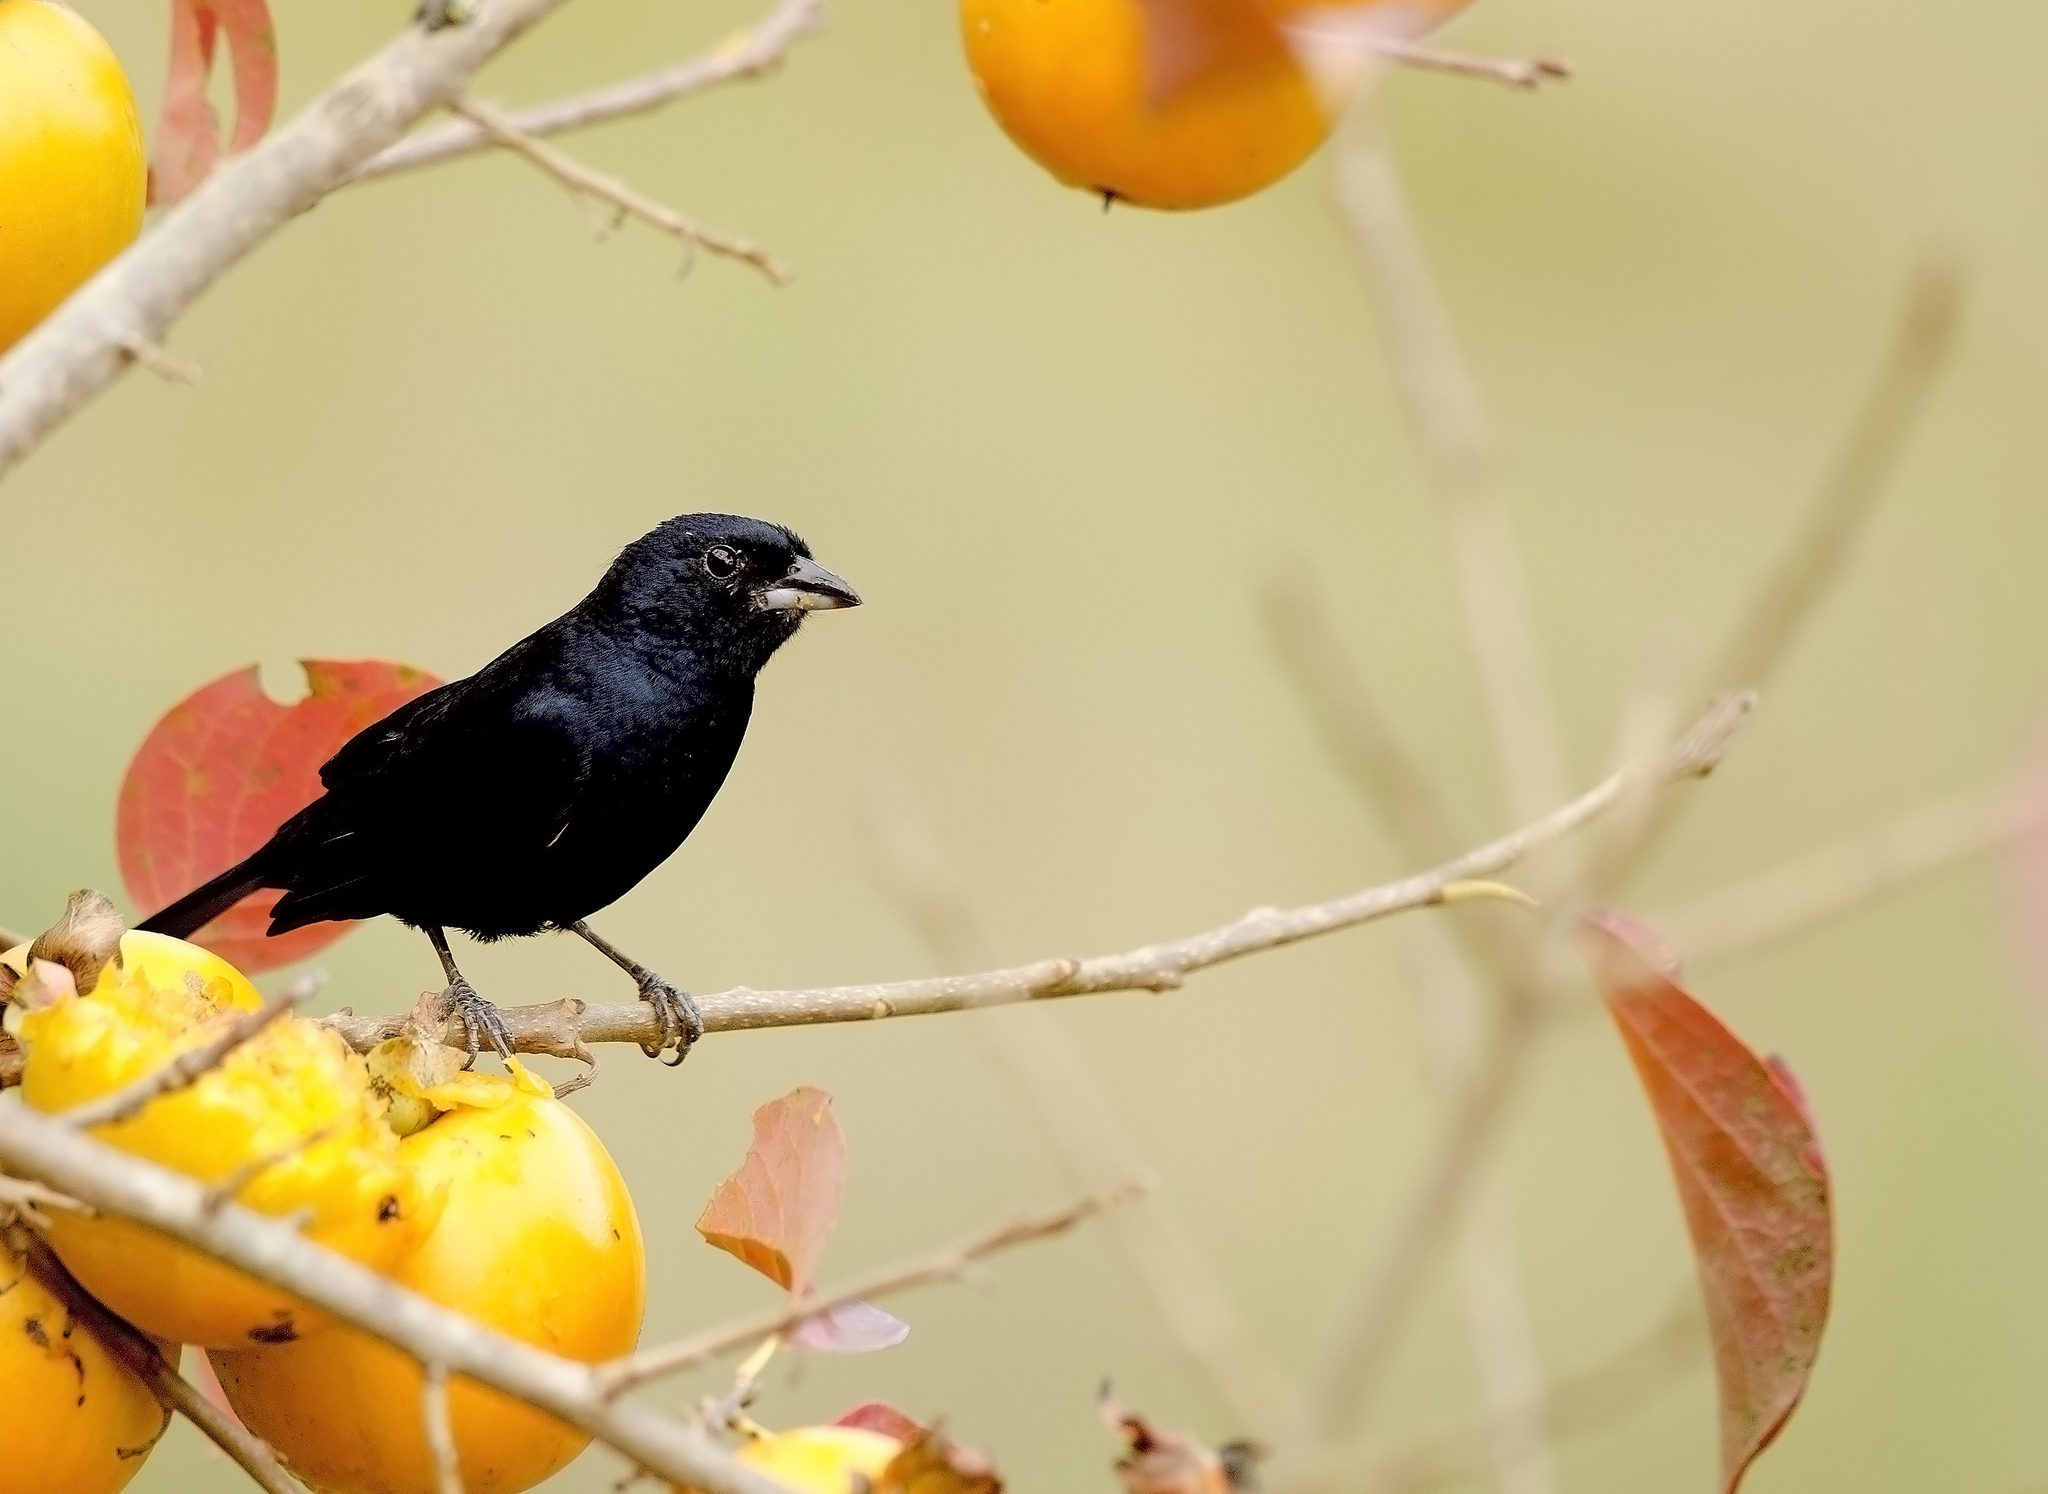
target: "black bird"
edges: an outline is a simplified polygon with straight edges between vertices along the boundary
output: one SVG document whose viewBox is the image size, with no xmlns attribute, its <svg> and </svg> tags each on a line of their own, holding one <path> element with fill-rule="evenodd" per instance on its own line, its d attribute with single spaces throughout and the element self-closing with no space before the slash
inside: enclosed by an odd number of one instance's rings
<svg viewBox="0 0 2048 1494">
<path fill-rule="evenodd" d="M 502 1019 L 458 971 L 443 931 L 451 926 L 484 941 L 561 929 L 576 933 L 626 971 L 662 1018 L 652 1057 L 674 1047 L 678 1063 L 703 1029 L 692 998 L 597 935 L 585 920 L 632 888 L 679 847 L 704 814 L 736 758 L 750 717 L 756 675 L 810 611 L 858 606 L 861 598 L 785 527 L 721 513 L 673 517 L 626 548 L 586 599 L 472 675 L 428 692 L 355 735 L 320 770 L 325 792 L 249 857 L 141 923 L 141 928 L 185 938 L 254 890 L 284 889 L 268 931 L 273 936 L 310 923 L 391 915 L 425 932 L 438 955 L 473 1054 L 479 1028 L 502 1054 L 511 1048 Z"/>
</svg>

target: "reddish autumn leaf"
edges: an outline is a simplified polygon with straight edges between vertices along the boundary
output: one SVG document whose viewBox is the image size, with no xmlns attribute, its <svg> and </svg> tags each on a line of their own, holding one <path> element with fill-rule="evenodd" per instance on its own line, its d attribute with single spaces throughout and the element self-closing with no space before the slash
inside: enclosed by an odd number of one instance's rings
<svg viewBox="0 0 2048 1494">
<path fill-rule="evenodd" d="M 320 794 L 319 768 L 348 738 L 440 682 L 420 669 L 379 661 L 350 662 L 302 660 L 311 693 L 289 707 L 264 694 L 255 666 L 216 679 L 173 708 L 153 728 L 129 766 L 120 794 L 117 821 L 119 859 L 130 898 L 143 913 L 154 912 L 256 850 L 284 821 Z M 196 933 L 195 940 L 250 974 L 303 959 L 346 933 L 351 924 L 318 923 L 272 939 L 264 934 L 279 892 L 255 893 Z"/>
<path fill-rule="evenodd" d="M 920 1429 L 886 1467 L 875 1485 L 875 1494 L 1001 1494 L 1003 1484 L 990 1458 L 980 1450 L 951 1442 L 940 1428 Z"/>
<path fill-rule="evenodd" d="M 1154 1425 L 1116 1399 L 1106 1381 L 1098 1393 L 1097 1410 L 1106 1427 L 1123 1439 L 1126 1450 L 1114 1469 L 1127 1494 L 1232 1494 L 1250 1486 L 1256 1452 L 1249 1444 L 1237 1443 L 1214 1449 L 1188 1434 Z"/>
<path fill-rule="evenodd" d="M 1587 945 L 1594 976 L 1646 1090 L 1669 1156 L 1694 1247 L 1715 1354 L 1719 1386 L 1723 1494 L 1733 1494 L 1753 1460 L 1780 1433 L 1804 1393 L 1821 1341 L 1830 1302 L 1833 1250 L 1829 1181 L 1819 1139 L 1796 1081 L 1779 1059 L 1761 1060 L 1681 986 L 1655 950 L 1641 942 L 1642 927 L 1624 916 L 1601 914 L 1588 919 Z"/>
<path fill-rule="evenodd" d="M 842 1207 L 847 1163 L 845 1141 L 827 1092 L 805 1085 L 753 1112 L 753 1140 L 741 1167 L 718 1186 L 696 1226 L 708 1243 L 731 1253 L 799 1298 L 809 1289 Z"/>
<path fill-rule="evenodd" d="M 907 1443 L 925 1432 L 925 1428 L 906 1413 L 884 1401 L 868 1401 L 856 1406 L 835 1419 L 834 1425 L 856 1427 L 877 1432 Z"/>
<path fill-rule="evenodd" d="M 226 148 L 230 153 L 246 149 L 262 138 L 274 117 L 277 93 L 277 47 L 275 31 L 266 0 L 171 0 L 171 27 L 168 77 L 152 160 L 151 197 L 167 205 L 182 200 L 210 174 L 221 152 L 220 125 L 207 93 L 218 42 L 223 32 L 227 38 L 236 95 L 236 126 Z"/>
</svg>

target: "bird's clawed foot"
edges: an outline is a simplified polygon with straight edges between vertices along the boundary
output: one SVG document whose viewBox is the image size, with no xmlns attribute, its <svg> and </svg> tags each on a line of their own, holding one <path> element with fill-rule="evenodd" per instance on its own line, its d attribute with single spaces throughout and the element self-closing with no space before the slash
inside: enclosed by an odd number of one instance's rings
<svg viewBox="0 0 2048 1494">
<path fill-rule="evenodd" d="M 447 990 L 451 1015 L 463 1028 L 466 1049 L 472 1062 L 480 1051 L 479 1032 L 503 1059 L 510 1059 L 513 1050 L 510 1034 L 497 1007 L 478 993 L 459 973 Z"/>
<path fill-rule="evenodd" d="M 655 1045 L 642 1044 L 642 1050 L 648 1057 L 659 1057 L 671 1067 L 681 1064 L 697 1040 L 703 1035 L 704 1027 L 701 1013 L 690 994 L 672 985 L 654 972 L 643 970 L 636 978 L 640 997 L 655 1008 L 660 1026 L 660 1039 Z M 663 1057 L 672 1047 L 675 1053 L 672 1059 Z"/>
</svg>

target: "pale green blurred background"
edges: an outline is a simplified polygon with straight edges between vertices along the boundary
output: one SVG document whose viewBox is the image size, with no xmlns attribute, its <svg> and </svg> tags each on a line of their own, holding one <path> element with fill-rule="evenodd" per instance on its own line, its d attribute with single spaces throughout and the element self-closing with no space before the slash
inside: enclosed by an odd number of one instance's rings
<svg viewBox="0 0 2048 1494">
<path fill-rule="evenodd" d="M 207 369 L 197 391 L 132 376 L 7 483 L 5 657 L 15 706 L 0 754 L 0 922 L 38 925 L 79 882 L 114 888 L 113 795 L 129 752 L 172 700 L 253 657 L 290 694 L 295 656 L 388 656 L 459 675 L 578 598 L 618 546 L 673 511 L 731 507 L 793 523 L 871 605 L 816 621 L 766 676 L 753 736 L 728 788 L 690 845 L 600 923 L 624 945 L 699 990 L 925 974 L 931 959 L 874 888 L 857 821 L 877 790 L 915 794 L 964 871 L 1002 957 L 1104 951 L 1381 878 L 1400 862 L 1327 761 L 1265 645 L 1252 597 L 1259 576 L 1312 556 L 1352 645 L 1476 832 L 1504 825 L 1432 500 L 1399 418 L 1374 321 L 1315 163 L 1256 201 L 1193 217 L 1111 211 L 1053 185 L 982 114 L 943 4 L 845 0 L 782 76 L 575 139 L 576 150 L 707 221 L 760 238 L 800 272 L 785 291 L 709 259 L 678 281 L 676 246 L 636 227 L 598 245 L 564 194 L 517 162 L 480 160 L 344 193 L 268 244 L 177 328 L 170 348 Z M 1630 684 L 1660 646 L 1709 651 L 1791 524 L 1886 336 L 1906 268 L 1934 240 L 1968 264 L 1974 293 L 1958 362 L 1845 583 L 1642 894 L 1645 911 L 2000 772 L 2027 748 L 2048 681 L 2042 381 L 2048 370 L 2048 10 L 2035 2 L 1482 0 L 1446 44 L 1572 56 L 1580 79 L 1537 98 L 1425 75 L 1394 78 L 1386 105 L 1438 271 L 1501 430 L 1528 574 L 1581 778 L 1602 770 Z M 2048 1077 L 2024 1001 L 1998 869 L 1970 868 L 1699 984 L 1746 1038 L 1789 1055 L 1817 1104 L 1837 1179 L 1841 1254 L 1835 1316 L 1808 1402 L 1750 1487 L 2013 1494 L 2048 1482 Z M 1433 1117 L 1396 931 L 1380 927 L 1203 977 L 1177 996 L 1093 998 L 1057 1008 L 1263 1337 L 1301 1371 L 1414 1177 Z M 654 1263 L 649 1340 L 770 1300 L 769 1287 L 694 1236 L 696 1210 L 744 1149 L 749 1109 L 801 1082 L 832 1089 L 853 1147 L 850 1205 L 827 1274 L 865 1269 L 1070 1191 L 960 1018 L 714 1038 L 673 1074 L 621 1049 L 579 1106 L 612 1144 L 642 1207 Z M 896 1303 L 916 1331 L 901 1350 L 776 1377 L 758 1414 L 785 1425 L 884 1396 L 992 1447 L 1018 1490 L 1110 1489 L 1090 1398 L 1104 1374 L 1150 1413 L 1220 1439 L 1238 1430 L 1183 1370 L 1102 1240 L 1086 1232 L 1000 1260 L 985 1291 L 938 1287 Z M 1691 1279 L 1679 1212 L 1635 1082 L 1610 1031 L 1583 1022 L 1548 1051 L 1504 1159 L 1522 1270 L 1544 1364 L 1566 1374 L 1632 1340 Z M 489 93 L 532 101 L 691 53 L 752 13 L 747 5 L 581 0 L 490 75 Z M 1699 1371 L 1623 1424 L 1560 1446 L 1562 1486 L 1576 1493 L 1713 1486 L 1712 1387 Z M 1473 1406 L 1478 1383 L 1446 1271 L 1413 1321 L 1374 1425 L 1390 1434 Z M 403 22 L 403 0 L 278 0 L 287 110 Z M 437 974 L 418 935 L 380 923 L 329 952 L 332 1002 L 395 1009 Z M 587 949 L 542 940 L 469 955 L 479 986 L 504 1001 L 625 994 Z M 164 50 L 161 0 L 78 0 L 118 47 L 153 112 Z M 238 1485 L 182 1426 L 132 1487 L 142 1494 Z M 549 1487 L 604 1490 L 622 1469 L 594 1452 Z"/>
</svg>

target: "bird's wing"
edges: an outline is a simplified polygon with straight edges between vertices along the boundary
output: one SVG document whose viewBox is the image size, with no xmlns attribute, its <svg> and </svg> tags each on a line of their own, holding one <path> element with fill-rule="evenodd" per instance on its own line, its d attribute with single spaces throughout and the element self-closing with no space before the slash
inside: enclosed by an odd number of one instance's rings
<svg viewBox="0 0 2048 1494">
<path fill-rule="evenodd" d="M 561 836 L 591 767 L 573 732 L 573 702 L 543 691 L 516 698 L 466 695 L 443 686 L 352 738 L 321 771 L 329 792 L 281 832 L 280 860 L 289 890 L 277 907 L 273 932 L 321 919 L 356 918 L 405 909 L 417 901 L 418 885 L 457 858 L 475 869 L 520 865 Z"/>
</svg>

